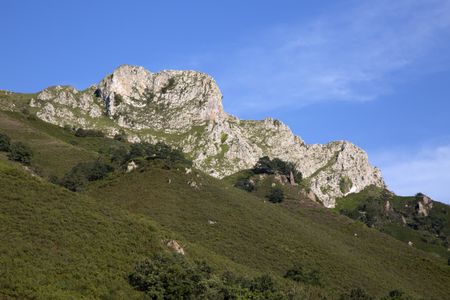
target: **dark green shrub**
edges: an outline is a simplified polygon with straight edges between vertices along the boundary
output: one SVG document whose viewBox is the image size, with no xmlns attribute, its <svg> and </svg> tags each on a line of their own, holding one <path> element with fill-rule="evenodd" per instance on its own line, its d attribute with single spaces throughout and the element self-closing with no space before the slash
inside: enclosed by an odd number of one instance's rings
<svg viewBox="0 0 450 300">
<path fill-rule="evenodd" d="M 169 90 L 170 90 L 175 86 L 175 82 L 176 83 L 174 78 L 169 78 L 169 79 L 166 85 L 161 89 L 161 93 L 164 94 Z"/>
<path fill-rule="evenodd" d="M 253 168 L 253 172 L 256 174 L 273 174 L 274 171 L 273 168 L 272 162 L 268 156 L 265 156 L 260 158 Z"/>
<path fill-rule="evenodd" d="M 207 281 L 211 278 L 211 268 L 205 269 L 203 264 L 199 264 L 191 263 L 181 255 L 175 254 L 158 254 L 137 264 L 133 273 L 129 275 L 128 279 L 130 284 L 138 290 L 145 292 L 148 299 L 201 299 L 207 285 Z"/>
<path fill-rule="evenodd" d="M 127 138 L 125 132 L 121 132 L 114 135 L 114 140 L 120 141 L 122 142 L 126 142 L 127 140 Z"/>
<path fill-rule="evenodd" d="M 278 187 L 273 187 L 275 188 L 271 188 L 269 193 L 267 197 L 269 201 L 270 201 L 273 203 L 281 203 L 284 199 L 284 193 L 282 189 Z"/>
<path fill-rule="evenodd" d="M 80 163 L 74 167 L 67 173 L 64 176 L 61 180 L 60 184 L 70 190 L 75 191 L 79 191 L 83 189 L 86 184 L 90 181 L 94 181 L 99 180 L 104 178 L 115 169 L 111 165 L 98 161 L 94 161 L 96 162 Z"/>
<path fill-rule="evenodd" d="M 18 143 L 13 143 L 10 147 L 10 152 L 8 156 L 10 160 L 17 161 L 23 164 L 27 164 L 27 165 L 31 163 L 32 154 L 33 154 L 31 149 L 26 145 L 21 142 L 16 142 Z"/>
<path fill-rule="evenodd" d="M 246 178 L 239 178 L 234 185 L 236 187 L 242 189 L 246 191 L 251 192 L 255 190 L 255 186 L 250 179 Z"/>
<path fill-rule="evenodd" d="M 449 257 L 447 262 L 450 267 L 450 257 Z"/>
<path fill-rule="evenodd" d="M 297 263 L 291 269 L 287 270 L 286 275 L 285 273 L 284 278 L 290 279 L 295 281 L 298 282 L 302 282 L 306 284 L 315 285 L 319 285 L 321 284 L 321 280 L 319 271 L 314 269 L 309 269 L 302 265 Z"/>
<path fill-rule="evenodd" d="M 387 297 L 383 297 L 382 300 L 410 300 L 411 298 L 406 295 L 405 294 L 403 291 L 397 290 L 393 290 L 389 292 Z"/>
<path fill-rule="evenodd" d="M 339 299 L 342 300 L 373 300 L 375 299 L 364 290 L 365 289 L 360 288 L 356 288 L 349 291 L 350 292 L 341 295 Z"/>
<path fill-rule="evenodd" d="M 10 138 L 6 134 L 0 133 L 0 151 L 3 151 L 8 152 L 10 150 L 11 142 Z"/>
<path fill-rule="evenodd" d="M 104 133 L 102 131 L 89 129 L 78 128 L 75 132 L 75 136 L 80 137 L 104 137 Z"/>
</svg>

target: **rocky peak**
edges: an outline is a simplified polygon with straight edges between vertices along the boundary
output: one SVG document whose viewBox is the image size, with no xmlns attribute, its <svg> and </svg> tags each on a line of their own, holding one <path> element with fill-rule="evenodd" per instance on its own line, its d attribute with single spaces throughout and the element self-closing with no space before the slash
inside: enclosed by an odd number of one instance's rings
<svg viewBox="0 0 450 300">
<path fill-rule="evenodd" d="M 170 130 L 187 129 L 194 124 L 206 122 L 219 122 L 226 117 L 222 104 L 222 95 L 216 83 L 208 74 L 192 71 L 162 71 L 158 73 L 153 73 L 141 67 L 122 65 L 111 74 L 105 77 L 98 85 L 97 94 L 103 99 L 108 115 L 119 122 L 122 127 L 143 129 L 148 128 Z"/>
</svg>

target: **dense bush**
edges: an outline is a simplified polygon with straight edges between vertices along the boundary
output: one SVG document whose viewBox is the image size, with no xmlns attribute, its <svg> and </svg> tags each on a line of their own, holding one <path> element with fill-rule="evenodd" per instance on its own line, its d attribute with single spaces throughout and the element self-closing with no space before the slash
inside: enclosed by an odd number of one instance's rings
<svg viewBox="0 0 450 300">
<path fill-rule="evenodd" d="M 342 294 L 339 299 L 342 300 L 373 300 L 375 299 L 364 290 L 365 289 L 360 288 L 356 288 L 351 290 L 347 293 Z"/>
<path fill-rule="evenodd" d="M 411 300 L 412 298 L 408 296 L 403 292 L 399 290 L 393 290 L 389 292 L 387 297 L 383 297 L 382 300 Z"/>
<path fill-rule="evenodd" d="M 220 277 L 214 274 L 212 268 L 208 266 L 205 262 L 191 262 L 181 255 L 173 253 L 169 254 L 158 254 L 137 264 L 133 273 L 130 274 L 128 278 L 130 284 L 136 289 L 146 293 L 146 298 L 153 299 L 270 299 L 284 299 L 283 295 L 279 290 L 273 279 L 269 275 L 264 275 L 251 279 L 244 278 L 236 275 L 228 271 Z"/>
<path fill-rule="evenodd" d="M 302 176 L 301 172 L 297 171 L 294 164 L 290 162 L 286 162 L 280 159 L 276 158 L 272 160 L 267 156 L 263 156 L 265 157 L 260 158 L 253 168 L 252 171 L 256 174 L 282 174 L 286 176 L 290 177 L 291 173 L 295 177 L 293 178 L 296 182 L 300 182 L 302 180 Z"/>
<path fill-rule="evenodd" d="M 17 161 L 24 164 L 29 164 L 31 163 L 31 159 L 33 154 L 31 149 L 26 145 L 21 142 L 19 142 L 11 144 L 8 157 L 12 160 Z"/>
<path fill-rule="evenodd" d="M 0 133 L 0 151 L 4 151 L 8 152 L 10 149 L 11 140 L 10 139 L 6 134 Z"/>
<path fill-rule="evenodd" d="M 94 161 L 96 162 L 80 163 L 74 167 L 67 173 L 64 176 L 61 180 L 60 184 L 70 190 L 74 191 L 78 191 L 82 190 L 87 183 L 91 181 L 99 180 L 105 178 L 108 174 L 114 170 L 112 166 L 108 164 L 98 161 Z"/>
<path fill-rule="evenodd" d="M 181 150 L 173 148 L 163 143 L 159 142 L 155 144 L 152 144 L 145 142 L 138 143 L 132 144 L 127 159 L 127 161 L 133 160 L 137 158 L 144 158 L 148 160 L 152 160 L 159 159 L 165 160 L 166 163 L 171 166 L 178 164 L 188 165 L 191 166 L 192 162 L 186 158 L 184 154 Z"/>
<path fill-rule="evenodd" d="M 242 189 L 246 191 L 251 192 L 255 190 L 255 186 L 253 182 L 248 178 L 239 178 L 234 185 L 236 187 Z"/>
<path fill-rule="evenodd" d="M 78 128 L 75 132 L 75 136 L 80 137 L 104 137 L 104 133 L 102 131 L 89 129 Z"/>
<path fill-rule="evenodd" d="M 269 193 L 267 196 L 268 200 L 272 202 L 273 203 L 281 203 L 284 199 L 284 193 L 282 189 L 278 187 L 273 187 L 275 188 L 271 188 Z"/>
<path fill-rule="evenodd" d="M 287 270 L 286 274 L 284 276 L 285 278 L 293 280 L 297 282 L 301 282 L 306 284 L 315 285 L 319 285 L 321 284 L 321 280 L 319 271 L 314 269 L 310 269 L 302 265 L 297 263 L 291 269 Z"/>
</svg>

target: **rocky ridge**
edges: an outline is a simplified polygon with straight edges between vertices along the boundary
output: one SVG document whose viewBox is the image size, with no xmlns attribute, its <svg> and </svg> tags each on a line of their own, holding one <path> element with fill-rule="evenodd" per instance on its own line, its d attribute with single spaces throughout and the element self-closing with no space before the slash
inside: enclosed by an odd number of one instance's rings
<svg viewBox="0 0 450 300">
<path fill-rule="evenodd" d="M 123 132 L 131 142 L 146 141 L 154 142 L 161 141 L 180 148 L 192 158 L 196 167 L 213 176 L 220 178 L 252 167 L 261 156 L 277 157 L 295 164 L 318 199 L 327 207 L 334 207 L 336 198 L 354 192 L 358 192 L 370 185 L 385 186 L 380 170 L 370 165 L 367 154 L 355 145 L 345 141 L 308 145 L 299 137 L 294 135 L 288 126 L 277 120 L 270 118 L 259 121 L 241 120 L 224 112 L 222 104 L 222 95 L 213 78 L 206 74 L 193 71 L 164 71 L 153 73 L 141 67 L 122 65 L 101 81 L 85 90 L 79 91 L 69 86 L 50 87 L 40 92 L 29 103 L 29 110 L 44 121 L 61 126 L 81 127 L 87 129 L 100 129 L 110 136 Z M 15 110 L 13 105 L 0 101 L 1 109 Z"/>
</svg>

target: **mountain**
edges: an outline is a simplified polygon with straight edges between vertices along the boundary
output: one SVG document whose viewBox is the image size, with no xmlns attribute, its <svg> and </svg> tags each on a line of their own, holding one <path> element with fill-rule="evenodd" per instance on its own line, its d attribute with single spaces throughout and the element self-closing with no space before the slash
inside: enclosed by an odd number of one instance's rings
<svg viewBox="0 0 450 300">
<path fill-rule="evenodd" d="M 11 148 L 20 143 L 31 149 L 30 160 L 23 163 L 14 160 L 10 152 L 0 151 L 0 277 L 0 299 L 143 299 L 145 290 L 135 288 L 131 279 L 150 258 L 182 246 L 185 261 L 194 262 L 203 259 L 212 269 L 213 275 L 202 288 L 209 290 L 232 274 L 237 278 L 245 277 L 240 292 L 258 292 L 255 282 L 270 289 L 281 291 L 283 296 L 246 298 L 255 299 L 352 299 L 347 295 L 371 295 L 377 299 L 447 299 L 450 286 L 450 270 L 446 258 L 426 252 L 324 207 L 304 197 L 298 202 L 301 185 L 282 184 L 286 198 L 282 203 L 274 204 L 259 195 L 266 187 L 278 184 L 278 174 L 257 174 L 261 179 L 256 192 L 249 193 L 234 187 L 225 179 L 219 180 L 197 169 L 184 160 L 138 153 L 138 144 L 131 144 L 124 140 L 101 137 L 96 131 L 86 135 L 69 128 L 62 128 L 42 121 L 24 109 L 23 113 L 0 111 L 0 133 L 9 137 Z M 60 186 L 72 175 L 80 175 L 80 166 L 103 165 L 101 163 L 115 166 L 106 176 L 101 176 L 101 169 L 92 170 L 91 178 L 77 193 Z M 27 106 L 30 95 L 11 94 L 17 109 Z M 117 161 L 119 149 L 125 149 L 127 160 Z M 168 270 L 178 275 L 183 265 Z M 129 168 L 131 160 L 139 164 L 137 168 Z M 155 151 L 152 145 L 140 144 L 148 149 Z M 250 279 L 263 277 L 264 281 L 255 281 Z M 203 299 L 223 299 L 212 296 Z"/>
<path fill-rule="evenodd" d="M 355 145 L 345 141 L 338 141 L 325 144 L 307 144 L 280 121 L 269 118 L 261 121 L 240 120 L 228 114 L 223 110 L 221 93 L 215 81 L 208 75 L 193 71 L 165 71 L 153 73 L 141 67 L 122 65 L 98 83 L 81 92 L 68 86 L 50 87 L 34 95 L 16 94 L 4 91 L 0 93 L 0 109 L 18 111 L 25 109 L 45 122 L 61 126 L 101 130 L 109 136 L 122 135 L 132 142 L 145 141 L 153 142 L 162 141 L 172 146 L 181 148 L 194 162 L 195 167 L 215 177 L 221 178 L 251 167 L 263 156 L 276 157 L 295 164 L 296 168 L 302 173 L 308 186 L 323 205 L 327 207 L 334 207 L 336 198 L 341 197 L 349 193 L 358 192 L 371 185 L 384 187 L 384 183 L 380 170 L 371 166 L 366 153 Z"/>
</svg>

